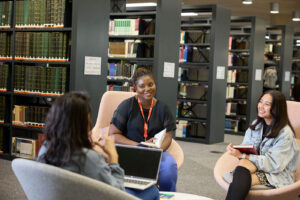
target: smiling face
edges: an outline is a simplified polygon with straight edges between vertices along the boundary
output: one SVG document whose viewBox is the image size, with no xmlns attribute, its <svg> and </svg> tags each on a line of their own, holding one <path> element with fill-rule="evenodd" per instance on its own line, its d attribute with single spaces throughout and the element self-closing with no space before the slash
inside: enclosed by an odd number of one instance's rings
<svg viewBox="0 0 300 200">
<path fill-rule="evenodd" d="M 271 111 L 272 103 L 272 96 L 270 94 L 266 94 L 264 95 L 263 95 L 259 102 L 257 106 L 258 112 L 258 116 L 264 119 L 267 125 L 269 125 L 271 123 L 272 119 Z"/>
<path fill-rule="evenodd" d="M 139 98 L 142 103 L 151 103 L 152 99 L 155 95 L 156 91 L 156 86 L 154 81 L 152 77 L 148 75 L 144 75 L 146 76 L 141 76 L 136 82 L 136 91 Z"/>
</svg>

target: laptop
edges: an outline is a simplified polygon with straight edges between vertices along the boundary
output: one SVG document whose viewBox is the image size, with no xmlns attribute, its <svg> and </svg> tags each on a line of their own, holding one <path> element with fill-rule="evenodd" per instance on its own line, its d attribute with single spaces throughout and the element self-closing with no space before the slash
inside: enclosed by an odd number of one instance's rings
<svg viewBox="0 0 300 200">
<path fill-rule="evenodd" d="M 116 145 L 116 148 L 119 155 L 119 165 L 123 168 L 125 173 L 124 186 L 128 188 L 132 188 L 136 189 L 143 190 L 157 183 L 158 176 L 162 154 L 162 150 L 160 149 L 151 148 L 135 146 L 121 145 Z"/>
</svg>

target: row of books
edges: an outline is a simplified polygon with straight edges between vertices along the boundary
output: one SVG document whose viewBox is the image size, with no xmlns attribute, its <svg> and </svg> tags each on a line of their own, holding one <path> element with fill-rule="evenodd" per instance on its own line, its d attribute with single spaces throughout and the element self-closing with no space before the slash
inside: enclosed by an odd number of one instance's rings
<svg viewBox="0 0 300 200">
<path fill-rule="evenodd" d="M 137 67 L 137 64 L 133 64 L 126 62 L 122 61 L 119 63 L 108 63 L 108 75 L 112 77 L 117 77 L 128 78 L 132 77 L 132 76 L 134 72 Z"/>
<path fill-rule="evenodd" d="M 185 69 L 179 68 L 178 73 L 179 82 L 180 81 L 208 81 L 209 77 L 209 70 L 204 68 L 196 69 L 198 68 L 193 68 Z"/>
<path fill-rule="evenodd" d="M 210 54 L 209 48 L 204 48 L 196 47 L 188 45 L 182 45 L 181 47 L 180 45 L 179 59 L 180 63 L 190 62 L 201 63 L 207 63 L 209 62 Z"/>
<path fill-rule="evenodd" d="M 67 77 L 67 67 L 57 66 L 53 67 L 35 66 L 16 65 L 14 73 L 14 92 L 21 93 L 29 93 L 43 95 L 60 95 L 66 93 Z"/>
<path fill-rule="evenodd" d="M 13 125 L 21 126 L 36 127 L 44 127 L 45 121 L 45 116 L 49 109 L 49 107 L 41 106 L 34 106 L 18 105 L 14 105 L 12 121 Z"/>
<path fill-rule="evenodd" d="M 16 2 L 16 28 L 39 28 L 56 27 L 54 28 L 64 27 L 64 18 L 66 6 L 66 0 L 21 0 Z"/>
<path fill-rule="evenodd" d="M 249 53 L 243 53 L 245 52 L 237 54 L 235 53 L 229 52 L 228 55 L 228 66 L 248 66 L 248 63 Z"/>
<path fill-rule="evenodd" d="M 210 30 L 208 29 L 206 30 L 197 30 L 181 31 L 180 39 L 180 43 L 182 44 L 189 43 L 210 43 Z"/>
<path fill-rule="evenodd" d="M 12 9 L 13 7 L 13 1 L 0 1 L 0 28 L 10 28 L 11 26 Z"/>
<path fill-rule="evenodd" d="M 68 33 L 64 32 L 16 32 L 15 45 L 15 59 L 18 60 L 36 60 L 36 61 L 40 60 L 45 61 L 43 60 L 56 61 L 69 61 L 68 50 L 69 40 Z"/>
<path fill-rule="evenodd" d="M 190 99 L 206 101 L 208 100 L 208 87 L 206 84 L 190 83 L 180 83 L 178 89 L 179 90 L 178 93 L 180 98 Z"/>
<path fill-rule="evenodd" d="M 114 57 L 133 58 L 152 58 L 154 55 L 154 40 L 147 40 L 143 41 L 139 40 L 124 40 L 124 42 L 109 42 L 109 51 L 108 56 L 110 57 Z"/>
<path fill-rule="evenodd" d="M 246 115 L 247 108 L 247 104 L 241 103 L 232 102 L 228 102 L 227 104 L 226 102 L 225 109 L 225 115 Z"/>
<path fill-rule="evenodd" d="M 188 102 L 183 102 L 179 103 L 177 108 L 178 110 L 177 112 L 179 117 L 192 118 L 201 118 L 203 119 L 207 117 L 207 104 L 205 103 L 196 103 L 190 102 L 186 101 Z"/>
<path fill-rule="evenodd" d="M 133 86 L 121 86 L 112 84 L 108 84 L 110 85 L 107 85 L 107 91 L 121 91 L 134 92 L 135 90 Z"/>
<path fill-rule="evenodd" d="M 225 118 L 225 125 L 224 129 L 228 131 L 237 132 L 244 132 L 246 129 L 246 120 L 244 119 L 235 119 Z"/>
<path fill-rule="evenodd" d="M 155 30 L 155 21 L 152 19 L 144 19 L 138 18 L 136 19 L 116 19 L 110 20 L 109 25 L 109 35 L 147 35 L 154 34 Z"/>
<path fill-rule="evenodd" d="M 233 70 L 228 70 L 227 73 L 227 83 L 247 83 L 248 81 L 248 71 L 246 70 L 239 70 L 235 69 Z"/>
<path fill-rule="evenodd" d="M 185 120 L 179 120 L 176 126 L 177 128 L 175 134 L 175 136 L 180 138 L 191 137 L 201 138 L 205 137 L 206 127 L 206 123 L 195 123 L 189 122 Z"/>
<path fill-rule="evenodd" d="M 232 50 L 241 50 L 250 49 L 250 38 L 248 37 L 236 37 L 230 36 L 229 39 L 229 49 Z"/>
<path fill-rule="evenodd" d="M 6 64 L 0 63 L 0 91 L 6 91 L 7 89 L 7 82 L 9 70 L 8 68 L 8 64 Z"/>
<path fill-rule="evenodd" d="M 4 139 L 3 136 L 4 138 L 4 132 L 3 134 L 4 130 L 3 127 L 0 127 L 0 154 L 3 154 L 4 152 L 4 141 L 3 143 Z"/>
<path fill-rule="evenodd" d="M 11 154 L 17 157 L 20 157 L 30 159 L 36 159 L 38 155 L 38 153 L 43 143 L 44 139 L 44 134 L 42 133 L 38 133 L 38 138 L 36 139 L 32 139 L 16 137 L 12 137 Z"/>
<path fill-rule="evenodd" d="M 5 96 L 0 96 L 0 123 L 4 123 L 5 115 L 5 106 L 6 108 L 5 104 L 6 106 L 5 101 Z"/>
<path fill-rule="evenodd" d="M 231 86 L 227 86 L 226 89 L 226 99 L 234 98 L 241 99 L 247 99 L 248 87 L 246 86 L 241 86 L 235 87 Z"/>
<path fill-rule="evenodd" d="M 0 59 L 11 59 L 12 54 L 11 43 L 12 34 L 11 34 L 7 32 L 0 32 Z"/>
<path fill-rule="evenodd" d="M 279 54 L 281 46 L 281 43 L 280 45 L 278 44 L 276 45 L 272 43 L 269 43 L 265 44 L 264 52 L 266 53 L 267 52 L 272 52 L 274 54 Z"/>
</svg>

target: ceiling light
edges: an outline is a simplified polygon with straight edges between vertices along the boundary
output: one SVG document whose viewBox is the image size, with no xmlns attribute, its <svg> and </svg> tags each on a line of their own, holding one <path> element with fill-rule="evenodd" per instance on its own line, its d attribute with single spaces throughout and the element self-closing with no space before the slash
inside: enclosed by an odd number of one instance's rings
<svg viewBox="0 0 300 200">
<path fill-rule="evenodd" d="M 157 3 L 152 3 L 148 2 L 150 3 L 130 3 L 126 4 L 126 7 L 148 7 L 157 6 Z"/>
<path fill-rule="evenodd" d="M 271 3 L 270 6 L 270 13 L 274 14 L 278 14 L 279 12 L 279 3 Z"/>
<path fill-rule="evenodd" d="M 270 39 L 270 37 L 271 36 L 267 35 L 266 34 L 265 39 Z"/>
<path fill-rule="evenodd" d="M 300 40 L 296 40 L 296 43 L 300 43 Z"/>
<path fill-rule="evenodd" d="M 253 3 L 252 0 L 242 0 L 242 3 L 248 5 Z"/>
<path fill-rule="evenodd" d="M 300 11 L 293 11 L 292 20 L 295 21 L 300 21 Z"/>
<path fill-rule="evenodd" d="M 181 16 L 198 16 L 198 14 L 193 12 L 190 12 L 186 13 L 181 13 Z"/>
</svg>

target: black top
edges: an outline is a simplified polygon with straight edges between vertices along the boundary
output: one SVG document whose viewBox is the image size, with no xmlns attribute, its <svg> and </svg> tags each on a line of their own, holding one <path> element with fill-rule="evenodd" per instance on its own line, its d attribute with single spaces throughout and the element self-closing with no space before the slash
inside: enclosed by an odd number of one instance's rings
<svg viewBox="0 0 300 200">
<path fill-rule="evenodd" d="M 124 136 L 133 141 L 140 142 L 145 140 L 144 136 L 144 120 L 140 111 L 138 103 L 135 96 L 130 98 L 123 101 L 118 107 L 114 113 L 111 123 L 115 125 L 122 132 Z M 167 106 L 161 101 L 157 100 L 156 104 L 154 105 L 148 124 L 148 135 L 147 140 L 153 137 L 157 133 L 166 128 L 166 132 L 176 130 L 176 123 L 170 111 Z M 147 120 L 149 111 L 148 109 L 143 109 L 146 120 Z"/>
</svg>

